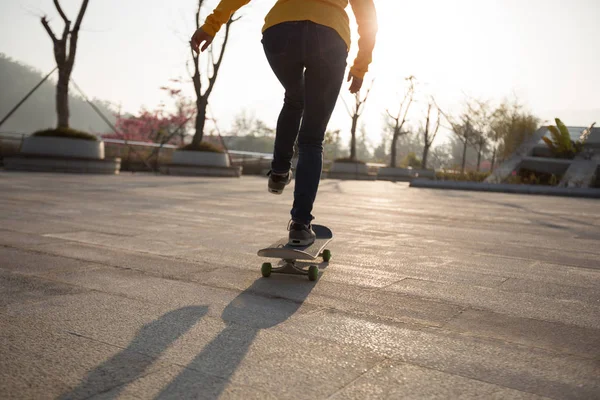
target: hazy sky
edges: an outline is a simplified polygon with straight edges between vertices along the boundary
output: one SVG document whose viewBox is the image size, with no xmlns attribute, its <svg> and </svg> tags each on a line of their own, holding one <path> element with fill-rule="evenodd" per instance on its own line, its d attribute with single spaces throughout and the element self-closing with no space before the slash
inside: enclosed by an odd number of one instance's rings
<svg viewBox="0 0 600 400">
<path fill-rule="evenodd" d="M 468 95 L 497 101 L 515 94 L 533 111 L 544 119 L 560 117 L 569 125 L 587 125 L 600 119 L 600 0 L 376 0 L 380 29 L 372 66 L 365 80 L 376 79 L 363 119 L 373 143 L 379 142 L 384 109 L 397 107 L 398 94 L 403 92 L 404 76 L 415 75 L 420 83 L 419 96 L 435 95 L 440 105 L 448 109 L 455 108 Z M 143 106 L 153 107 L 166 99 L 159 87 L 179 76 L 187 77 L 186 64 L 190 59 L 188 40 L 193 32 L 195 0 L 91 0 L 84 20 L 73 77 L 88 95 L 121 104 L 125 111 L 135 112 Z M 255 0 L 240 10 L 244 18 L 233 26 L 231 42 L 210 104 L 222 131 L 228 130 L 234 116 L 244 109 L 274 126 L 282 103 L 283 91 L 266 62 L 260 41 L 263 18 L 276 0 Z M 15 59 L 32 65 L 45 74 L 54 67 L 51 42 L 38 19 L 47 13 L 56 32 L 60 32 L 61 21 L 50 0 L 0 0 L 0 51 Z M 328 128 L 349 131 L 350 121 L 340 99 Z M 73 21 L 82 0 L 60 0 Z M 410 117 L 415 126 L 423 117 L 421 100 Z M 354 43 L 348 63 L 352 63 L 356 49 L 356 33 L 353 15 L 348 7 L 353 27 Z M 352 101 L 345 83 L 342 93 L 347 100 Z M 194 93 L 190 82 L 188 89 L 190 96 Z M 217 1 L 208 1 L 213 7 Z"/>
</svg>

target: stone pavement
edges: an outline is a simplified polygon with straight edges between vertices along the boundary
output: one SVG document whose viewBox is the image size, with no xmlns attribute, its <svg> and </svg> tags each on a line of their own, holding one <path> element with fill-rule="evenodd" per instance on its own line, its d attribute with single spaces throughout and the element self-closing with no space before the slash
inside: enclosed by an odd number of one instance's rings
<svg viewBox="0 0 600 400">
<path fill-rule="evenodd" d="M 418 189 L 395 183 L 323 180 L 316 207 L 317 222 L 331 227 L 336 237 L 330 247 L 334 256 L 316 283 L 294 276 L 261 277 L 258 250 L 286 233 L 292 189 L 279 196 L 268 195 L 264 177 L 233 179 L 172 177 L 145 175 L 98 176 L 0 172 L 0 397 L 24 399 L 113 399 L 117 398 L 362 399 L 373 398 L 600 399 L 600 204 L 598 200 Z"/>
</svg>

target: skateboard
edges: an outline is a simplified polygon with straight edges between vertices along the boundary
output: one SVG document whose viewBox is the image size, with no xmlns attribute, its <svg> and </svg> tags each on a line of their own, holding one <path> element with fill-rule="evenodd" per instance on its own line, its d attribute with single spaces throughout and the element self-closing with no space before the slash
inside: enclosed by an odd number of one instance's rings
<svg viewBox="0 0 600 400">
<path fill-rule="evenodd" d="M 333 232 L 328 228 L 321 225 L 312 225 L 312 228 L 316 235 L 315 241 L 311 244 L 307 246 L 292 246 L 288 244 L 289 239 L 287 236 L 282 238 L 268 247 L 258 251 L 258 256 L 270 258 L 279 258 L 284 262 L 283 266 L 274 268 L 271 263 L 267 262 L 263 263 L 261 269 L 262 276 L 267 278 L 273 273 L 303 275 L 307 275 L 310 281 L 314 281 L 318 278 L 319 268 L 315 265 L 310 265 L 308 269 L 300 267 L 296 265 L 296 260 L 304 260 L 315 261 L 320 255 L 326 263 L 330 261 L 332 255 L 331 251 L 324 248 L 333 238 Z"/>
</svg>

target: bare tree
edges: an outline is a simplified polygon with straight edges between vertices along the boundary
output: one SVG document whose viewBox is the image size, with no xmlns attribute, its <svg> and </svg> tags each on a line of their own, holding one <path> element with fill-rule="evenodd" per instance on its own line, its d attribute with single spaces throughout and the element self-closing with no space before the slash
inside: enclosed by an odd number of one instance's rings
<svg viewBox="0 0 600 400">
<path fill-rule="evenodd" d="M 351 132 L 350 157 L 350 161 L 357 161 L 356 142 L 356 130 L 358 125 L 358 121 L 364 110 L 365 103 L 368 100 L 369 94 L 373 85 L 373 80 L 364 97 L 365 98 L 361 98 L 360 91 L 354 95 L 355 99 L 354 107 L 350 109 L 343 98 L 346 109 L 349 115 L 352 119 Z"/>
<path fill-rule="evenodd" d="M 490 128 L 491 130 L 490 139 L 492 147 L 492 171 L 494 169 L 497 159 L 503 160 L 507 157 L 514 153 L 521 143 L 533 134 L 538 128 L 541 121 L 534 115 L 524 110 L 522 106 L 516 98 L 513 102 L 503 101 L 495 110 L 491 116 L 492 120 Z"/>
<path fill-rule="evenodd" d="M 71 31 L 71 22 L 67 17 L 62 8 L 58 0 L 53 0 L 55 6 L 57 10 L 64 22 L 64 26 L 62 35 L 59 39 L 51 29 L 46 16 L 41 18 L 41 22 L 43 26 L 52 40 L 53 44 L 55 60 L 57 64 L 59 75 L 56 92 L 57 128 L 69 128 L 69 106 L 68 101 L 69 97 L 68 93 L 71 74 L 73 70 L 77 47 L 78 35 L 85 12 L 88 4 L 88 0 L 83 0 L 75 24 Z"/>
<path fill-rule="evenodd" d="M 404 79 L 409 81 L 409 86 L 404 96 L 397 113 L 393 114 L 388 110 L 386 110 L 389 120 L 389 127 L 392 132 L 390 167 L 395 168 L 397 163 L 397 144 L 399 137 L 409 132 L 402 131 L 407 120 L 407 116 L 414 98 L 415 86 L 415 77 L 412 75 Z"/>
<path fill-rule="evenodd" d="M 424 145 L 422 159 L 422 169 L 427 169 L 427 164 L 429 151 L 438 132 L 440 127 L 441 117 L 439 110 L 437 112 L 437 116 L 436 121 L 432 126 L 431 112 L 435 102 L 433 99 L 429 102 L 428 106 L 426 122 L 424 128 L 422 129 L 423 133 L 423 139 Z"/>
<path fill-rule="evenodd" d="M 190 48 L 192 56 L 194 71 L 191 75 L 194 86 L 196 97 L 196 106 L 197 108 L 195 126 L 195 133 L 191 143 L 192 148 L 197 148 L 202 141 L 204 134 L 204 130 L 207 117 L 207 110 L 209 97 L 214 88 L 219 71 L 221 66 L 228 41 L 232 24 L 239 20 L 241 17 L 235 18 L 235 13 L 225 25 L 224 38 L 222 44 L 216 53 L 214 43 L 210 48 L 208 54 L 206 76 L 207 74 L 207 86 L 203 93 L 203 75 L 200 64 L 200 52 L 195 53 L 190 42 Z M 198 7 L 195 16 L 196 29 L 200 28 L 202 24 L 200 17 L 202 7 L 205 0 L 198 0 Z"/>
<path fill-rule="evenodd" d="M 461 170 L 461 174 L 464 174 L 466 163 L 467 147 L 472 144 L 477 133 L 473 126 L 471 115 L 467 112 L 463 112 L 460 117 L 456 118 L 447 114 L 438 106 L 439 111 L 449 123 L 454 134 L 463 146 L 462 153 Z"/>
<path fill-rule="evenodd" d="M 490 110 L 488 102 L 480 100 L 475 100 L 467 103 L 468 113 L 470 114 L 475 132 L 474 136 L 471 139 L 471 143 L 477 152 L 477 164 L 476 168 L 479 173 L 483 154 L 488 152 L 490 141 L 494 140 L 494 132 L 492 128 L 492 123 L 493 119 Z"/>
</svg>

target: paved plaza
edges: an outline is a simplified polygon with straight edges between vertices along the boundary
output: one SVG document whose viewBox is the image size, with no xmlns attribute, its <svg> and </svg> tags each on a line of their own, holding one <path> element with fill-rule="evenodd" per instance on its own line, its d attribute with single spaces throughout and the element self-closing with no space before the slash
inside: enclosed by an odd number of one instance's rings
<svg viewBox="0 0 600 400">
<path fill-rule="evenodd" d="M 315 283 L 302 276 L 261 277 L 258 251 L 286 234 L 293 189 L 289 187 L 281 197 L 267 193 L 265 177 L 205 178 L 128 174 L 109 176 L 0 172 L 0 398 L 7 399 L 189 399 L 541 399 L 600 399 L 600 200 L 408 188 L 406 183 L 322 180 L 315 210 L 316 222 L 333 230 L 332 261 L 320 264 L 321 276 Z"/>
</svg>

